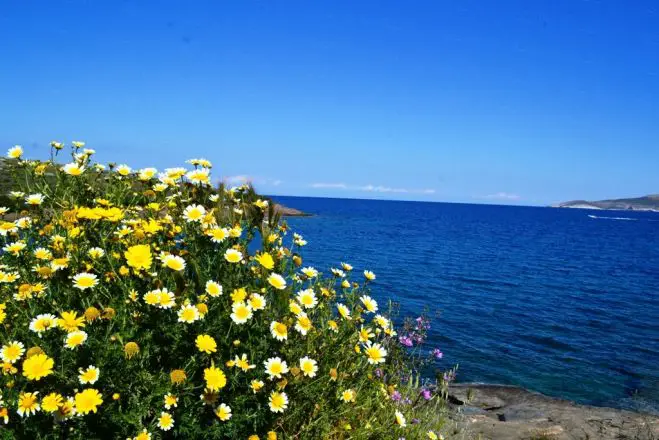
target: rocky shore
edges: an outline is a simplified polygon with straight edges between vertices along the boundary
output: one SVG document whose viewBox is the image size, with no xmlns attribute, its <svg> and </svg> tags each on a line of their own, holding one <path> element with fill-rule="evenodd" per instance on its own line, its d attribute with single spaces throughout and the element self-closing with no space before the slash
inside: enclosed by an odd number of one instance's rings
<svg viewBox="0 0 659 440">
<path fill-rule="evenodd" d="M 597 439 L 607 440 L 620 439 L 637 439 L 642 440 L 659 439 L 659 416 L 616 409 L 581 405 L 569 401 L 552 398 L 520 388 L 509 386 L 474 384 L 456 384 L 450 388 L 450 401 L 459 416 L 455 417 L 456 429 L 465 433 L 468 438 L 506 440 L 533 440 L 550 439 L 554 440 Z"/>
</svg>

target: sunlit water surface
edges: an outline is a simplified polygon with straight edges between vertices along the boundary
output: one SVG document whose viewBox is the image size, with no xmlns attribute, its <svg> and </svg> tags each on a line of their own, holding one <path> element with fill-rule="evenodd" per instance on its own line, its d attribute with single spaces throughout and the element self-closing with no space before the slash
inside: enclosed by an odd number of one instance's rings
<svg viewBox="0 0 659 440">
<path fill-rule="evenodd" d="M 459 363 L 458 380 L 517 385 L 546 394 L 594 405 L 659 410 L 659 214 L 653 213 L 454 204 L 285 197 L 276 197 L 282 203 L 316 215 L 308 218 L 289 218 L 289 224 L 309 241 L 304 253 L 305 265 L 313 265 L 325 272 L 343 260 L 355 265 L 355 270 L 371 269 L 378 275 L 373 294 L 382 303 L 389 298 L 401 303 L 402 315 L 413 315 L 427 306 L 442 313 L 431 330 L 428 348 L 439 347 L 446 354 L 438 366 L 444 369 Z"/>
</svg>

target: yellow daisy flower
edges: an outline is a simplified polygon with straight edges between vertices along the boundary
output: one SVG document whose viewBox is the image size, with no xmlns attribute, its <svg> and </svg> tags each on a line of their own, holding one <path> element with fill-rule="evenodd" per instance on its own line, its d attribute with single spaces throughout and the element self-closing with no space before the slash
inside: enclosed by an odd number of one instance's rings
<svg viewBox="0 0 659 440">
<path fill-rule="evenodd" d="M 224 228 L 214 227 L 215 228 L 210 228 L 206 233 L 211 239 L 214 243 L 221 243 L 227 238 L 229 234 L 228 230 Z"/>
<path fill-rule="evenodd" d="M 60 317 L 57 321 L 57 325 L 64 330 L 68 332 L 72 332 L 77 330 L 81 327 L 85 327 L 84 320 L 84 316 L 78 317 L 76 311 L 68 311 L 60 313 Z"/>
<path fill-rule="evenodd" d="M 227 421 L 232 417 L 231 408 L 227 405 L 223 403 L 219 405 L 215 411 L 216 416 L 222 421 Z"/>
<path fill-rule="evenodd" d="M 83 344 L 87 340 L 88 336 L 86 332 L 78 330 L 79 331 L 74 331 L 67 334 L 65 341 L 65 346 L 70 349 L 73 349 Z"/>
<path fill-rule="evenodd" d="M 15 147 L 9 148 L 7 153 L 7 157 L 13 159 L 20 159 L 24 152 L 23 148 L 19 145 L 16 145 Z"/>
<path fill-rule="evenodd" d="M 231 299 L 233 303 L 241 302 L 245 302 L 244 301 L 247 296 L 247 292 L 245 288 L 241 287 L 242 288 L 234 289 L 234 290 L 231 295 Z"/>
<path fill-rule="evenodd" d="M 189 323 L 195 322 L 201 318 L 199 311 L 196 306 L 187 304 L 181 307 L 178 312 L 178 322 Z"/>
<path fill-rule="evenodd" d="M 150 246 L 146 245 L 136 245 L 131 247 L 123 254 L 126 260 L 128 265 L 136 270 L 142 270 L 140 269 L 148 270 L 151 268 L 152 262 L 152 258 Z"/>
<path fill-rule="evenodd" d="M 304 312 L 303 311 L 303 310 L 299 303 L 298 303 L 295 301 L 291 300 L 289 303 L 289 308 L 290 312 L 297 316 L 298 315 Z"/>
<path fill-rule="evenodd" d="M 21 358 L 25 351 L 23 343 L 16 341 L 11 341 L 2 346 L 0 350 L 0 358 L 5 362 L 13 364 L 14 363 Z"/>
<path fill-rule="evenodd" d="M 160 289 L 156 289 L 145 293 L 143 297 L 144 302 L 149 305 L 155 306 L 159 305 L 160 301 Z"/>
<path fill-rule="evenodd" d="M 303 274 L 309 278 L 313 278 L 318 276 L 318 272 L 315 268 L 311 267 L 308 267 L 301 269 L 301 271 Z"/>
<path fill-rule="evenodd" d="M 365 308 L 368 313 L 374 313 L 378 311 L 378 305 L 376 301 L 372 298 L 369 296 L 365 295 L 360 297 L 360 300 L 363 304 Z"/>
<path fill-rule="evenodd" d="M 27 377 L 30 380 L 38 381 L 42 378 L 53 373 L 54 360 L 45 354 L 37 354 L 27 358 L 23 363 L 23 376 Z"/>
<path fill-rule="evenodd" d="M 116 167 L 116 171 L 119 175 L 124 177 L 129 175 L 131 172 L 131 168 L 128 166 L 124 164 L 123 164 Z"/>
<path fill-rule="evenodd" d="M 359 332 L 359 341 L 365 343 L 370 340 L 370 338 L 374 337 L 374 334 L 370 329 L 362 327 L 361 328 Z"/>
<path fill-rule="evenodd" d="M 21 392 L 18 399 L 17 409 L 17 413 L 22 417 L 28 417 L 31 415 L 36 414 L 36 412 L 40 410 L 40 405 L 38 401 L 38 392 Z"/>
<path fill-rule="evenodd" d="M 208 185 L 210 184 L 210 170 L 205 168 L 200 168 L 191 171 L 186 174 L 186 178 L 191 182 L 195 184 Z"/>
<path fill-rule="evenodd" d="M 288 335 L 287 328 L 285 324 L 275 321 L 273 321 L 270 326 L 271 333 L 274 338 L 280 341 L 286 340 Z"/>
<path fill-rule="evenodd" d="M 288 398 L 285 392 L 277 392 L 273 391 L 269 398 L 269 407 L 272 412 L 277 413 L 281 413 L 288 408 Z"/>
<path fill-rule="evenodd" d="M 271 273 L 267 279 L 268 283 L 273 287 L 278 290 L 282 290 L 286 288 L 286 282 L 284 278 L 280 275 L 275 273 Z"/>
<path fill-rule="evenodd" d="M 62 167 L 62 171 L 66 174 L 73 176 L 79 176 L 84 173 L 86 167 L 77 163 L 68 163 Z"/>
<path fill-rule="evenodd" d="M 186 266 L 186 262 L 182 257 L 169 254 L 167 254 L 163 256 L 162 255 L 161 260 L 164 266 L 175 271 L 183 271 Z"/>
<path fill-rule="evenodd" d="M 41 409 L 46 412 L 53 412 L 57 411 L 64 400 L 62 396 L 59 393 L 53 392 L 44 397 L 41 402 Z"/>
<path fill-rule="evenodd" d="M 158 419 L 157 425 L 161 430 L 165 431 L 169 431 L 174 425 L 174 420 L 171 414 L 166 412 L 161 412 L 161 414 Z"/>
<path fill-rule="evenodd" d="M 315 377 L 318 370 L 318 366 L 316 361 L 312 359 L 307 356 L 304 357 L 299 360 L 299 367 L 301 372 L 306 376 L 311 378 Z"/>
<path fill-rule="evenodd" d="M 349 308 L 344 305 L 339 303 L 338 305 L 337 303 L 337 308 L 341 317 L 347 320 L 349 320 L 351 317 Z"/>
<path fill-rule="evenodd" d="M 133 440 L 150 440 L 152 439 L 152 435 L 145 429 L 132 439 Z"/>
<path fill-rule="evenodd" d="M 206 386 L 209 390 L 213 391 L 217 391 L 225 387 L 227 382 L 226 376 L 222 370 L 218 368 L 211 364 L 211 367 L 204 369 L 204 378 L 206 382 Z"/>
<path fill-rule="evenodd" d="M 183 218 L 188 222 L 201 222 L 206 214 L 206 211 L 204 207 L 200 205 L 188 205 L 183 212 Z"/>
<path fill-rule="evenodd" d="M 242 302 L 237 302 L 232 304 L 232 312 L 230 316 L 233 321 L 237 324 L 243 324 L 247 322 L 252 316 L 252 308 L 247 304 L 241 301 Z"/>
<path fill-rule="evenodd" d="M 302 335 L 306 335 L 312 327 L 312 322 L 310 318 L 304 312 L 297 315 L 297 320 L 294 328 Z"/>
<path fill-rule="evenodd" d="M 347 403 L 350 402 L 355 402 L 356 398 L 356 394 L 354 390 L 350 389 L 345 389 L 341 394 L 341 400 Z"/>
<path fill-rule="evenodd" d="M 266 253 L 262 253 L 255 257 L 255 259 L 260 265 L 269 270 L 273 269 L 274 267 L 274 261 L 272 257 L 269 253 L 265 252 Z"/>
<path fill-rule="evenodd" d="M 100 371 L 97 367 L 90 365 L 87 369 L 83 370 L 84 369 L 79 369 L 79 374 L 78 378 L 81 384 L 94 384 L 98 380 L 100 375 Z"/>
<path fill-rule="evenodd" d="M 94 389 L 86 389 L 81 392 L 75 394 L 75 408 L 78 413 L 83 414 L 87 414 L 91 412 L 97 413 L 97 408 L 103 403 L 102 397 L 98 390 Z"/>
<path fill-rule="evenodd" d="M 163 309 L 167 309 L 171 308 L 176 304 L 175 299 L 174 293 L 169 291 L 165 288 L 159 289 L 158 296 L 158 307 Z"/>
<path fill-rule="evenodd" d="M 262 310 L 266 307 L 267 302 L 265 298 L 261 295 L 257 293 L 252 293 L 248 301 L 249 306 L 255 311 Z"/>
<path fill-rule="evenodd" d="M 25 200 L 26 204 L 33 206 L 37 206 L 42 204 L 45 198 L 44 195 L 40 194 L 31 194 L 27 196 L 26 196 Z"/>
<path fill-rule="evenodd" d="M 254 393 L 256 393 L 262 389 L 265 385 L 265 384 L 263 381 L 255 379 L 256 380 L 252 380 L 250 384 L 250 387 Z"/>
<path fill-rule="evenodd" d="M 200 352 L 203 352 L 209 354 L 213 353 L 217 351 L 217 345 L 215 339 L 209 335 L 206 334 L 197 336 L 195 343 Z"/>
<path fill-rule="evenodd" d="M 383 363 L 388 352 L 379 344 L 368 341 L 365 346 L 365 353 L 367 357 L 368 363 L 372 364 L 376 364 Z"/>
<path fill-rule="evenodd" d="M 239 251 L 231 248 L 226 250 L 224 256 L 225 260 L 231 263 L 237 263 L 241 262 L 243 258 L 243 254 Z"/>
<path fill-rule="evenodd" d="M 170 409 L 178 406 L 178 397 L 169 393 L 164 396 L 164 405 L 166 409 Z"/>
<path fill-rule="evenodd" d="M 213 297 L 217 297 L 223 294 L 223 289 L 221 285 L 215 281 L 209 280 L 208 282 L 207 280 L 205 287 L 205 291 L 209 296 Z"/>
<path fill-rule="evenodd" d="M 94 287 L 98 284 L 98 280 L 96 275 L 87 272 L 83 272 L 75 275 L 73 278 L 74 287 L 78 289 L 83 290 Z"/>
<path fill-rule="evenodd" d="M 246 372 L 250 370 L 250 369 L 254 369 L 256 366 L 250 364 L 247 358 L 247 354 L 243 353 L 240 358 L 236 355 L 233 362 L 235 366 L 239 368 L 244 372 Z"/>
<path fill-rule="evenodd" d="M 307 289 L 300 291 L 297 295 L 297 301 L 304 307 L 308 309 L 312 309 L 317 305 L 318 301 L 316 295 L 312 289 Z"/>
<path fill-rule="evenodd" d="M 284 361 L 278 357 L 270 358 L 264 362 L 265 371 L 271 380 L 277 379 L 281 379 L 282 375 L 286 374 L 289 370 L 286 361 Z"/>
</svg>

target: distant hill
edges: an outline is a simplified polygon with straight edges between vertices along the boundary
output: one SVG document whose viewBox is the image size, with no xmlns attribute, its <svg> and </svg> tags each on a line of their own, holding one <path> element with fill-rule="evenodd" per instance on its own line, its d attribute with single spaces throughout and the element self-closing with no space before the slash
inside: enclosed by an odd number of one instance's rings
<svg viewBox="0 0 659 440">
<path fill-rule="evenodd" d="M 659 194 L 654 194 L 635 198 L 613 199 L 597 201 L 593 201 L 577 200 L 560 203 L 552 206 L 562 208 L 602 209 L 613 210 L 629 210 L 652 211 L 659 211 Z"/>
</svg>

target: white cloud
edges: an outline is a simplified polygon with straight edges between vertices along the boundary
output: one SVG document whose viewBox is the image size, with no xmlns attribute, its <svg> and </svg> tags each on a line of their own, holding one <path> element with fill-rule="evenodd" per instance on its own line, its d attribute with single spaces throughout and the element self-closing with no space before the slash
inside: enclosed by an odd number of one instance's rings
<svg viewBox="0 0 659 440">
<path fill-rule="evenodd" d="M 348 189 L 347 185 L 343 183 L 314 183 L 310 185 L 313 188 L 321 188 L 340 189 Z"/>
<path fill-rule="evenodd" d="M 224 181 L 229 184 L 242 184 L 247 182 L 251 182 L 252 179 L 249 176 L 245 175 L 237 175 L 235 176 L 228 176 L 224 178 Z"/>
<path fill-rule="evenodd" d="M 369 185 L 348 185 L 344 183 L 312 183 L 310 187 L 318 189 L 329 189 L 346 190 L 381 193 L 399 193 L 422 194 L 435 194 L 435 189 L 418 189 L 398 188 L 379 185 L 367 184 Z"/>
<path fill-rule="evenodd" d="M 371 192 L 392 193 L 408 193 L 409 190 L 402 188 L 394 188 L 382 186 L 380 185 L 376 186 L 369 184 L 356 189 L 363 191 Z"/>
<path fill-rule="evenodd" d="M 521 198 L 519 195 L 511 193 L 503 192 L 498 192 L 496 193 L 487 195 L 479 198 L 491 200 L 505 200 L 509 201 L 520 200 Z"/>
<path fill-rule="evenodd" d="M 256 177 L 245 175 L 236 175 L 234 176 L 228 176 L 223 179 L 227 184 L 234 185 L 238 185 L 246 183 L 251 183 L 257 185 L 266 185 L 279 186 L 283 181 L 279 179 L 272 179 L 268 178 Z"/>
</svg>

